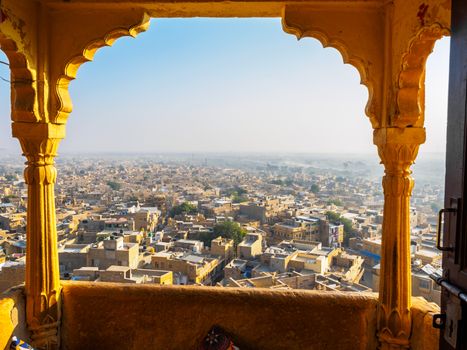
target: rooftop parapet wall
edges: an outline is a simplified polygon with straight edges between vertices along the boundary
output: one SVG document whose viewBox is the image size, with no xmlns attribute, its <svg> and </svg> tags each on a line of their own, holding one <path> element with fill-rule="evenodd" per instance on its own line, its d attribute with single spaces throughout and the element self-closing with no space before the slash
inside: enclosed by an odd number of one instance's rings
<svg viewBox="0 0 467 350">
<path fill-rule="evenodd" d="M 223 289 L 207 287 L 133 286 L 118 284 L 68 282 L 63 285 L 62 349 L 89 349 L 98 344 L 101 349 L 132 349 L 142 347 L 149 349 L 168 349 L 195 348 L 213 325 L 219 325 L 232 335 L 237 345 L 242 349 L 353 349 L 376 349 L 376 296 L 371 294 L 289 291 Z"/>
<path fill-rule="evenodd" d="M 0 294 L 0 349 L 9 349 L 10 338 L 14 335 L 23 340 L 29 341 L 29 334 L 27 330 L 26 322 L 25 303 L 26 303 L 23 288 L 18 288 L 16 287 L 4 293 Z"/>
<path fill-rule="evenodd" d="M 128 286 L 127 284 L 103 283 L 66 282 L 63 289 L 64 313 L 61 331 L 61 349 L 93 349 L 97 343 L 100 349 L 126 349 L 144 347 L 148 349 L 174 349 L 195 347 L 213 324 L 219 325 L 228 331 L 242 349 L 289 349 L 293 348 L 314 349 L 376 349 L 376 294 L 294 291 L 273 291 L 265 289 L 249 290 L 189 287 Z M 16 288 L 0 295 L 0 349 L 7 348 L 12 334 L 28 341 L 28 334 L 25 323 L 25 299 L 22 288 Z M 413 350 L 436 350 L 438 343 L 439 331 L 432 328 L 432 316 L 440 310 L 435 304 L 428 303 L 422 298 L 414 298 L 412 308 L 413 320 L 411 342 Z"/>
</svg>

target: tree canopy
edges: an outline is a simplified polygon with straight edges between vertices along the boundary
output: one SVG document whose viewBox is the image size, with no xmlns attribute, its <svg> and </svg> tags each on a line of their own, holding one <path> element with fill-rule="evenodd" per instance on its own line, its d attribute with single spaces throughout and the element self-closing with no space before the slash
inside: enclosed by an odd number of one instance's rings
<svg viewBox="0 0 467 350">
<path fill-rule="evenodd" d="M 337 206 L 343 206 L 343 202 L 339 199 L 337 198 L 333 198 L 329 200 L 328 201 L 327 203 L 328 205 L 333 204 Z"/>
<path fill-rule="evenodd" d="M 226 221 L 215 225 L 212 232 L 207 232 L 203 234 L 200 238 L 206 246 L 210 246 L 212 240 L 220 236 L 229 239 L 233 239 L 235 247 L 242 241 L 246 234 L 246 230 L 241 227 L 238 223 L 230 221 Z"/>
<path fill-rule="evenodd" d="M 107 184 L 111 189 L 117 191 L 121 189 L 121 184 L 117 182 L 113 181 L 108 181 Z"/>
<path fill-rule="evenodd" d="M 312 184 L 310 188 L 310 191 L 315 194 L 317 194 L 318 193 L 320 189 L 318 185 L 316 184 Z"/>
<path fill-rule="evenodd" d="M 238 223 L 230 221 L 225 221 L 225 222 L 215 225 L 213 230 L 216 237 L 221 236 L 225 238 L 233 239 L 236 246 L 242 241 L 246 234 L 246 230 L 241 227 Z"/>
<path fill-rule="evenodd" d="M 175 206 L 171 209 L 169 214 L 172 218 L 176 216 L 176 215 L 189 214 L 194 214 L 198 213 L 197 207 L 190 203 L 186 202 L 182 203 L 182 204 Z"/>
</svg>

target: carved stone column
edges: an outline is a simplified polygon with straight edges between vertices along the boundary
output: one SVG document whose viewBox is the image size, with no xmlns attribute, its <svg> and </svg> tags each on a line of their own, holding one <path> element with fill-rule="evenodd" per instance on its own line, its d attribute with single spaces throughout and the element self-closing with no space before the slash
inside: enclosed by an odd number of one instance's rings
<svg viewBox="0 0 467 350">
<path fill-rule="evenodd" d="M 54 162 L 59 142 L 64 136 L 64 125 L 45 123 L 13 123 L 13 136 L 19 139 L 24 155 L 27 159 L 24 175 L 28 188 L 27 227 L 26 288 L 26 305 L 27 323 L 32 335 L 32 341 L 35 347 L 43 349 L 53 349 L 58 348 L 58 329 L 60 314 L 60 283 L 57 241 L 54 189 L 57 174 Z"/>
<path fill-rule="evenodd" d="M 411 265 L 410 242 L 410 198 L 414 183 L 410 168 L 416 158 L 420 144 L 425 142 L 425 128 L 379 128 L 374 131 L 374 142 L 378 148 L 378 152 L 385 169 L 383 180 L 384 200 L 384 211 L 381 256 L 380 287 L 379 293 L 380 305 L 378 312 L 378 338 L 380 342 L 380 349 L 384 350 L 395 349 L 410 349 L 411 319 L 410 311 L 411 303 Z"/>
</svg>

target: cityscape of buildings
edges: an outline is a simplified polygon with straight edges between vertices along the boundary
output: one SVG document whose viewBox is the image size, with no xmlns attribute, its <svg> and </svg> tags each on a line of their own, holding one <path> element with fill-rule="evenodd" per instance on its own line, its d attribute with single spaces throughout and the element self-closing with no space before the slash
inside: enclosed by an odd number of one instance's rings
<svg viewBox="0 0 467 350">
<path fill-rule="evenodd" d="M 63 156 L 56 165 L 60 173 L 56 187 L 56 208 L 60 273 L 62 279 L 104 282 L 145 283 L 251 288 L 296 289 L 366 292 L 378 291 L 381 244 L 383 197 L 380 177 L 375 175 L 360 161 L 342 161 L 335 158 L 334 163 L 298 161 L 283 162 L 279 159 L 221 157 L 222 161 L 187 155 L 178 159 L 169 157 L 104 157 Z M 22 164 L 13 158 L 0 161 L 0 292 L 24 282 L 25 272 L 27 188 L 21 173 Z M 416 185 L 412 201 L 411 217 L 412 285 L 413 295 L 425 297 L 429 301 L 440 303 L 440 289 L 428 276 L 441 270 L 441 253 L 435 248 L 437 212 L 444 199 L 443 184 L 429 172 L 430 177 Z"/>
</svg>

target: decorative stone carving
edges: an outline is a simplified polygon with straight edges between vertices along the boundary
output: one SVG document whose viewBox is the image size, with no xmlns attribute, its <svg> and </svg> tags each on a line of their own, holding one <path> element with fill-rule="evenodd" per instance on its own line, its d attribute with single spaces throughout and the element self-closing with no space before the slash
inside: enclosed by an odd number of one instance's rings
<svg viewBox="0 0 467 350">
<path fill-rule="evenodd" d="M 410 311 L 411 303 L 411 267 L 410 244 L 410 198 L 414 184 L 410 168 L 416 158 L 419 145 L 425 142 L 425 128 L 381 128 L 374 131 L 374 142 L 378 148 L 378 152 L 385 169 L 385 174 L 382 181 L 384 193 L 383 233 L 381 250 L 380 293 L 380 303 L 378 313 L 378 338 L 381 344 L 381 349 L 408 349 L 410 345 L 411 319 Z"/>
<path fill-rule="evenodd" d="M 144 31 L 149 27 L 150 19 L 146 12 L 138 11 L 128 11 L 115 13 L 113 17 L 107 11 L 104 15 L 97 12 L 93 13 L 94 20 L 97 22 L 101 21 L 101 16 L 107 16 L 107 20 L 99 25 L 95 33 L 90 33 L 82 32 L 78 40 L 78 44 L 73 45 L 73 49 L 79 48 L 79 51 L 66 52 L 62 57 L 65 61 L 56 62 L 63 67 L 59 72 L 53 72 L 59 74 L 57 78 L 55 100 L 55 115 L 51 117 L 51 121 L 55 123 L 65 123 L 72 110 L 72 103 L 68 89 L 70 82 L 75 79 L 79 68 L 83 63 L 91 61 L 98 49 L 107 46 L 112 46 L 117 39 L 124 36 L 136 37 L 140 33 Z M 92 20 L 88 18 L 85 23 Z M 54 75 L 51 79 L 55 79 Z"/>
<path fill-rule="evenodd" d="M 13 135 L 19 139 L 24 155 L 27 159 L 24 175 L 28 188 L 26 279 L 26 309 L 28 326 L 32 334 L 32 340 L 35 347 L 51 349 L 58 348 L 58 328 L 60 316 L 60 284 L 55 211 L 54 185 L 57 175 L 54 160 L 60 140 L 64 137 L 64 125 L 37 123 L 13 123 Z"/>
<path fill-rule="evenodd" d="M 34 122 L 38 121 L 37 97 L 36 90 L 37 86 L 35 72 L 29 65 L 32 60 L 27 49 L 26 39 L 29 37 L 24 33 L 25 22 L 21 15 L 28 11 L 21 8 L 18 2 L 8 1 L 3 0 L 0 4 L 0 48 L 8 58 L 9 62 L 10 74 L 9 81 L 11 85 L 11 117 L 13 121 L 23 121 Z"/>
<path fill-rule="evenodd" d="M 377 117 L 381 108 L 381 90 L 375 88 L 382 78 L 382 70 L 384 34 L 384 24 L 382 7 L 370 2 L 365 4 L 361 3 L 342 9 L 316 6 L 292 5 L 286 5 L 282 20 L 283 28 L 285 32 L 295 35 L 299 40 L 305 37 L 311 37 L 319 40 L 323 47 L 333 47 L 341 53 L 344 63 L 350 64 L 356 68 L 361 78 L 361 83 L 368 88 L 368 100 L 365 111 L 375 129 L 380 126 L 380 121 Z"/>
<path fill-rule="evenodd" d="M 99 48 L 110 45 L 121 36 L 134 36 L 148 28 L 150 16 L 157 17 L 282 17 L 284 30 L 300 38 L 309 36 L 318 39 L 323 45 L 336 48 L 342 55 L 344 61 L 356 67 L 369 93 L 366 113 L 375 129 L 374 139 L 386 171 L 383 181 L 385 195 L 378 335 L 383 349 L 401 349 L 409 347 L 410 327 L 410 260 L 409 199 L 414 184 L 409 172 L 420 144 L 424 142 L 424 85 L 425 63 L 436 39 L 446 34 L 450 24 L 450 0 L 331 1 L 309 0 L 296 2 L 258 1 L 162 1 L 133 0 L 123 1 L 2 0 L 0 10 L 0 45 L 9 57 L 13 84 L 12 103 L 13 133 L 20 140 L 27 162 L 25 177 L 29 188 L 27 267 L 26 285 L 27 297 L 27 320 L 37 347 L 56 346 L 60 298 L 53 187 L 57 175 L 53 162 L 60 139 L 64 137 L 64 125 L 72 108 L 68 88 L 81 64 L 91 60 Z"/>
<path fill-rule="evenodd" d="M 449 35 L 449 30 L 437 23 L 427 27 L 423 27 L 414 37 L 410 42 L 407 52 L 403 55 L 401 65 L 398 81 L 397 100 L 397 111 L 392 124 L 399 127 L 414 126 L 423 126 L 424 122 L 425 98 L 425 72 L 426 60 L 432 51 L 436 41 L 442 37 Z"/>
</svg>

